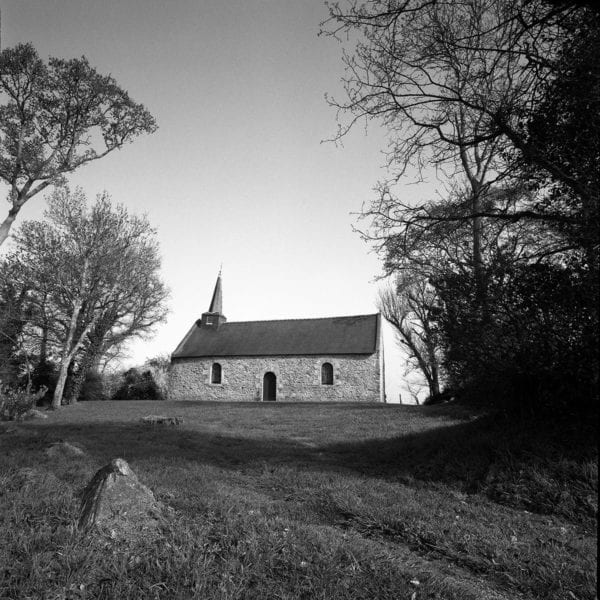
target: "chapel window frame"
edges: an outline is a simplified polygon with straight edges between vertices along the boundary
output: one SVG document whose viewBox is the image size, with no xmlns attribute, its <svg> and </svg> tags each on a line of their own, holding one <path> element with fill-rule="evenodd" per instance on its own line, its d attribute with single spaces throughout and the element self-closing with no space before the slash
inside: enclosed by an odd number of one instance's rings
<svg viewBox="0 0 600 600">
<path fill-rule="evenodd" d="M 210 375 L 210 381 L 211 385 L 222 385 L 223 379 L 222 375 L 223 373 L 222 365 L 218 362 L 214 362 L 211 366 Z"/>
<path fill-rule="evenodd" d="M 321 366 L 321 385 L 326 386 L 334 385 L 334 368 L 331 362 L 324 362 Z"/>
</svg>

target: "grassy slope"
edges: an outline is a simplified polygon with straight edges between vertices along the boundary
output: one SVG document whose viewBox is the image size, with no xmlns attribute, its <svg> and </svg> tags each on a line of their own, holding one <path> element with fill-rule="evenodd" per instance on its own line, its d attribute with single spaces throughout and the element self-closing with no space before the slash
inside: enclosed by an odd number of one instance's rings
<svg viewBox="0 0 600 600">
<path fill-rule="evenodd" d="M 546 435 L 471 417 L 455 408 L 346 405 L 105 402 L 75 405 L 0 435 L 0 598 L 414 598 L 482 599 L 489 598 L 591 598 L 595 597 L 597 482 L 596 458 L 585 444 L 565 450 L 567 433 L 558 426 L 554 435 Z M 98 468 L 114 456 L 122 456 L 161 500 L 175 509 L 160 540 L 120 542 L 101 535 L 82 537 L 75 532 L 76 494 Z M 61 439 L 81 444 L 89 454 L 81 459 L 48 460 L 42 451 L 52 442 Z M 155 413 L 185 416 L 185 425 L 174 428 L 150 428 L 139 423 L 140 416 Z"/>
</svg>

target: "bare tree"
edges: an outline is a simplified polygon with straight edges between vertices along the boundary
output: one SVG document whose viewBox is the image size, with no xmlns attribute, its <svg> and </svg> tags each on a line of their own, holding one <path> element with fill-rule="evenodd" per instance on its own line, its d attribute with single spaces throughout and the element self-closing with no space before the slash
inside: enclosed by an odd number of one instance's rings
<svg viewBox="0 0 600 600">
<path fill-rule="evenodd" d="M 358 120 L 375 118 L 381 121 L 390 133 L 390 163 L 400 175 L 411 163 L 419 168 L 433 164 L 444 169 L 464 160 L 463 151 L 471 152 L 470 163 L 476 167 L 485 165 L 493 155 L 489 150 L 481 150 L 481 143 L 493 143 L 494 167 L 502 167 L 503 160 L 499 153 L 502 149 L 515 146 L 527 151 L 528 138 L 522 124 L 544 95 L 546 81 L 551 78 L 556 68 L 553 62 L 571 31 L 568 26 L 572 18 L 586 9 L 568 2 L 553 6 L 544 1 L 480 0 L 469 2 L 418 0 L 374 0 L 368 3 L 349 1 L 329 4 L 330 18 L 323 24 L 322 33 L 338 37 L 356 35 L 357 40 L 352 53 L 344 53 L 346 101 L 329 100 L 348 119 L 339 129 L 338 136 L 343 136 Z"/>
<path fill-rule="evenodd" d="M 441 346 L 436 325 L 436 317 L 440 303 L 435 289 L 424 278 L 400 276 L 395 280 L 395 287 L 382 288 L 379 293 L 378 308 L 386 320 L 391 323 L 396 332 L 398 341 L 408 354 L 408 363 L 422 374 L 427 383 L 431 397 L 439 395 L 441 374 Z"/>
<path fill-rule="evenodd" d="M 0 97 L 3 103 L 0 107 L 0 179 L 8 185 L 9 213 L 0 226 L 0 245 L 4 242 L 17 215 L 26 202 L 48 186 L 64 182 L 64 176 L 83 165 L 106 155 L 143 133 L 152 133 L 157 128 L 154 119 L 144 106 L 134 102 L 112 77 L 101 75 L 94 70 L 85 58 L 67 60 L 51 57 L 46 65 L 31 44 L 20 44 L 0 52 Z"/>
<path fill-rule="evenodd" d="M 364 213 L 373 219 L 373 230 L 366 237 L 382 240 L 392 233 L 399 219 L 406 225 L 426 226 L 433 220 L 444 218 L 468 220 L 471 226 L 471 261 L 479 302 L 485 301 L 485 264 L 481 246 L 485 216 L 514 223 L 519 220 L 539 220 L 571 226 L 578 219 L 568 211 L 550 210 L 532 194 L 520 193 L 517 201 L 497 204 L 493 187 L 505 186 L 504 199 L 516 188 L 512 180 L 515 151 L 525 156 L 590 203 L 597 203 L 598 191 L 570 164 L 546 149 L 529 135 L 526 124 L 546 95 L 549 81 L 558 74 L 556 61 L 566 41 L 574 35 L 573 20 L 584 19 L 589 9 L 569 2 L 552 5 L 544 1 L 480 0 L 465 2 L 418 0 L 377 0 L 367 3 L 350 0 L 329 5 L 330 17 L 321 28 L 324 34 L 355 39 L 352 51 L 343 54 L 345 99 L 328 98 L 341 119 L 336 139 L 343 137 L 359 120 L 378 120 L 389 134 L 388 162 L 393 178 L 378 185 L 376 199 Z M 419 171 L 434 165 L 451 195 L 457 182 L 464 188 L 462 194 L 470 210 L 448 215 L 416 210 L 393 194 L 393 184 L 412 166 Z"/>
<path fill-rule="evenodd" d="M 344 95 L 328 100 L 338 111 L 339 129 L 334 139 L 339 140 L 358 122 L 378 121 L 389 134 L 388 163 L 391 175 L 377 186 L 376 198 L 363 212 L 371 226 L 362 235 L 375 242 L 386 258 L 386 273 L 420 273 L 431 281 L 444 301 L 445 367 L 458 385 L 473 382 L 484 385 L 491 366 L 504 365 L 518 375 L 524 361 L 503 360 L 498 335 L 516 347 L 512 353 L 545 356 L 543 362 L 556 361 L 555 373 L 571 371 L 589 356 L 597 357 L 599 220 L 598 127 L 600 11 L 589 2 L 532 0 L 479 0 L 456 2 L 449 0 L 347 0 L 329 4 L 330 18 L 323 25 L 324 33 L 353 44 L 345 54 Z M 570 355 L 555 359 L 551 352 L 542 352 L 554 334 L 549 319 L 535 308 L 549 299 L 564 312 L 561 299 L 540 287 L 541 273 L 553 274 L 559 290 L 566 280 L 577 292 L 570 314 L 564 314 L 564 323 L 580 320 L 587 326 L 567 337 Z M 420 175 L 432 166 L 445 187 L 441 200 L 412 203 L 400 197 L 394 184 L 412 168 Z M 533 322 L 528 339 L 511 336 L 500 306 L 508 302 L 519 318 Z M 592 361 L 591 374 L 578 377 L 598 386 L 597 361 Z M 584 297 L 586 317 L 572 319 Z M 498 382 L 506 382 L 510 372 L 495 369 Z M 540 367 L 534 375 L 543 381 L 546 372 Z M 510 293 L 518 288 L 519 303 Z"/>
<path fill-rule="evenodd" d="M 377 0 L 367 3 L 350 0 L 329 5 L 330 17 L 323 25 L 322 34 L 357 39 L 352 51 L 344 54 L 346 100 L 330 99 L 342 118 L 337 137 L 343 136 L 358 120 L 377 119 L 390 133 L 389 162 L 398 177 L 410 163 L 420 168 L 434 164 L 450 176 L 452 167 L 463 160 L 463 150 L 473 153 L 483 143 L 494 144 L 493 160 L 489 166 L 500 175 L 513 163 L 515 150 L 583 200 L 584 206 L 596 206 L 599 191 L 597 180 L 579 166 L 582 161 L 555 149 L 562 144 L 554 136 L 550 144 L 529 129 L 528 123 L 547 102 L 549 91 L 556 99 L 555 81 L 562 78 L 571 92 L 575 86 L 583 97 L 577 109 L 581 118 L 579 125 L 597 122 L 597 34 L 599 11 L 591 3 L 574 1 L 558 2 L 513 0 L 477 0 L 468 3 L 424 0 Z M 585 40 L 586 64 L 575 82 L 569 66 L 574 60 L 568 49 L 574 45 L 581 56 L 582 50 L 578 40 Z M 562 212 L 549 212 L 538 204 L 518 213 L 519 218 L 561 218 Z M 550 133 L 570 122 L 563 113 L 556 122 L 547 124 Z M 479 164 L 485 164 L 485 152 L 479 151 Z M 572 147 L 579 148 L 583 139 Z"/>
</svg>

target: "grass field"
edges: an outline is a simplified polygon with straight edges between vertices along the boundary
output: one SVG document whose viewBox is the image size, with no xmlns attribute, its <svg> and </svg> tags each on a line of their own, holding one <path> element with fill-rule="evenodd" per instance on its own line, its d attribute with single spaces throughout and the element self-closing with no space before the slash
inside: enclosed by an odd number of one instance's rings
<svg viewBox="0 0 600 600">
<path fill-rule="evenodd" d="M 471 414 L 457 407 L 421 407 L 338 404 L 241 404 L 142 402 L 81 403 L 50 413 L 49 419 L 17 424 L 0 422 L 0 599 L 150 598 L 411 599 L 437 598 L 467 600 L 532 598 L 578 600 L 596 597 L 597 456 L 589 437 L 559 424 L 550 433 Z M 163 503 L 173 508 L 158 539 L 113 539 L 101 533 L 81 535 L 75 529 L 79 492 L 97 469 L 116 456 L 125 458 L 139 477 Z M 81 445 L 87 454 L 80 458 L 48 459 L 43 450 L 60 439 Z M 150 427 L 138 421 L 147 414 L 183 415 L 185 424 L 175 427 Z"/>
</svg>

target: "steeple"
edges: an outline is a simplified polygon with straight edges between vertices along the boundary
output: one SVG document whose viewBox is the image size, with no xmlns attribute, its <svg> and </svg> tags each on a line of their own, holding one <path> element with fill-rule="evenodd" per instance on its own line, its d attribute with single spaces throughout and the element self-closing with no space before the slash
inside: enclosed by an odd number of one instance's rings
<svg viewBox="0 0 600 600">
<path fill-rule="evenodd" d="M 212 298 L 208 312 L 211 313 L 222 313 L 222 294 L 221 273 L 221 269 L 220 269 L 216 282 Z"/>
<path fill-rule="evenodd" d="M 222 313 L 222 293 L 221 270 L 220 268 L 217 278 L 212 298 L 208 312 L 203 313 L 201 318 L 198 323 L 200 327 L 204 328 L 204 327 L 217 329 L 222 324 L 226 322 L 226 318 Z"/>
</svg>

